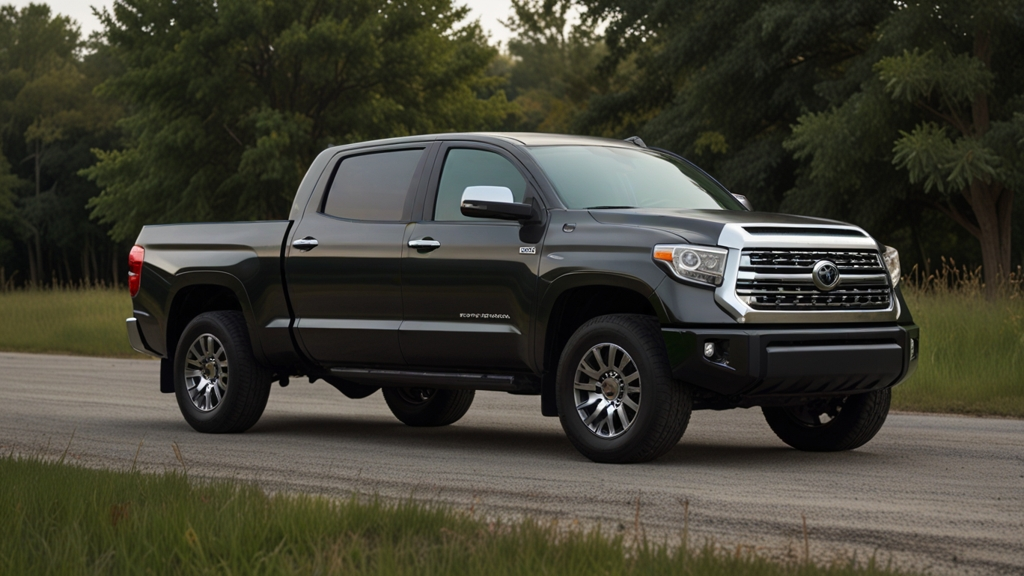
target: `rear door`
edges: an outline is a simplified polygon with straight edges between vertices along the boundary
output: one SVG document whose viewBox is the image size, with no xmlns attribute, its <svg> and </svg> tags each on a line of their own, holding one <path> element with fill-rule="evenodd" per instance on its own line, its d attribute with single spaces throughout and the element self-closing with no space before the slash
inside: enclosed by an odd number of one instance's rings
<svg viewBox="0 0 1024 576">
<path fill-rule="evenodd" d="M 422 218 L 407 230 L 402 268 L 404 319 L 399 336 L 403 355 L 409 365 L 426 368 L 443 367 L 473 368 L 485 371 L 526 371 L 532 367 L 531 330 L 535 309 L 541 238 L 523 238 L 521 223 L 463 216 L 460 211 L 461 195 L 467 186 L 502 186 L 510 188 L 517 203 L 528 199 L 540 203 L 525 169 L 511 154 L 497 147 L 477 143 L 449 142 L 440 147 L 427 191 Z"/>
<path fill-rule="evenodd" d="M 295 317 L 294 329 L 300 343 L 309 357 L 325 367 L 344 365 L 403 365 L 398 339 L 398 330 L 402 320 L 401 281 L 401 260 L 403 243 L 421 176 L 427 163 L 429 146 L 420 145 L 353 152 L 339 156 L 327 169 L 295 229 L 287 246 L 286 267 L 288 288 Z"/>
</svg>

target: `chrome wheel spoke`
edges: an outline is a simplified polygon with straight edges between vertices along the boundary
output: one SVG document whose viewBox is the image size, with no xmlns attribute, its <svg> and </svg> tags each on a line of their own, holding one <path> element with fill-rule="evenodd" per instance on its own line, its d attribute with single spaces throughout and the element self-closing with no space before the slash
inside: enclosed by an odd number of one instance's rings
<svg viewBox="0 0 1024 576">
<path fill-rule="evenodd" d="M 185 388 L 194 407 L 203 412 L 208 412 L 217 408 L 224 399 L 228 388 L 228 357 L 225 347 L 213 334 L 205 333 L 197 337 L 187 349 L 184 371 L 181 373 L 185 383 Z"/>
<path fill-rule="evenodd" d="M 637 365 L 627 351 L 619 345 L 611 343 L 601 343 L 592 347 L 583 354 L 576 368 L 573 390 L 577 412 L 583 423 L 594 434 L 603 438 L 614 438 L 626 432 L 636 420 L 641 404 L 641 380 Z"/>
</svg>

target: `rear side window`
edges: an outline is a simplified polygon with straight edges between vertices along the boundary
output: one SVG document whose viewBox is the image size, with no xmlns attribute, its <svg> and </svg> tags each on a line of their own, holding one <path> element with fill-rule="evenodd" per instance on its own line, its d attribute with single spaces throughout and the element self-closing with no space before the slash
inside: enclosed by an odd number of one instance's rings
<svg viewBox="0 0 1024 576">
<path fill-rule="evenodd" d="M 512 163 L 499 154 L 482 150 L 468 149 L 453 149 L 448 152 L 443 168 L 438 190 L 434 216 L 434 221 L 482 221 L 478 218 L 473 218 L 462 215 L 460 207 L 463 191 L 470 186 L 500 186 L 510 188 L 515 202 L 523 202 L 526 188 L 526 181 Z"/>
<path fill-rule="evenodd" d="M 337 169 L 322 212 L 331 216 L 354 220 L 381 221 L 402 221 L 416 168 L 424 153 L 423 149 L 374 153 L 345 158 Z"/>
</svg>

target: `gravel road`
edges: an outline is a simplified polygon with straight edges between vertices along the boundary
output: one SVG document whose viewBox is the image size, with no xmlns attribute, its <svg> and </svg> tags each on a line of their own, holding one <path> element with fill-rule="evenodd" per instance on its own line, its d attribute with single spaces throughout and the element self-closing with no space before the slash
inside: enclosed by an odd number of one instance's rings
<svg viewBox="0 0 1024 576">
<path fill-rule="evenodd" d="M 247 434 L 214 436 L 196 433 L 182 420 L 173 396 L 158 393 L 158 364 L 153 361 L 0 353 L 0 451 L 27 454 L 61 454 L 70 441 L 69 457 L 86 465 L 128 469 L 135 458 L 146 471 L 179 467 L 170 444 L 178 443 L 191 475 L 253 480 L 269 490 L 305 491 L 335 496 L 357 494 L 444 502 L 493 517 L 514 518 L 528 515 L 565 525 L 595 526 L 631 537 L 637 523 L 649 538 L 678 539 L 684 526 L 684 502 L 688 501 L 690 541 L 752 547 L 765 555 L 803 557 L 805 517 L 812 556 L 820 560 L 854 555 L 936 574 L 1024 573 L 1024 421 L 894 413 L 874 441 L 857 451 L 834 454 L 800 453 L 777 440 L 756 409 L 695 413 L 681 444 L 654 463 L 622 466 L 594 464 L 580 456 L 565 439 L 557 419 L 540 416 L 539 399 L 484 391 L 463 420 L 444 429 L 412 429 L 394 420 L 379 393 L 358 402 L 346 398 L 326 384 L 295 381 L 287 388 L 274 387 L 264 418 Z"/>
</svg>

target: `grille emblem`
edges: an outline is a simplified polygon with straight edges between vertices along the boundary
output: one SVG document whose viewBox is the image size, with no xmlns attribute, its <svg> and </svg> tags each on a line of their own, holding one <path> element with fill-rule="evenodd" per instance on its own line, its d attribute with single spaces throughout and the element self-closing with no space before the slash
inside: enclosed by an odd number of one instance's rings
<svg viewBox="0 0 1024 576">
<path fill-rule="evenodd" d="M 832 290 L 839 284 L 840 278 L 840 274 L 838 268 L 833 262 L 826 260 L 821 260 L 814 264 L 812 271 L 812 278 L 813 282 L 818 289 L 827 292 Z"/>
</svg>

